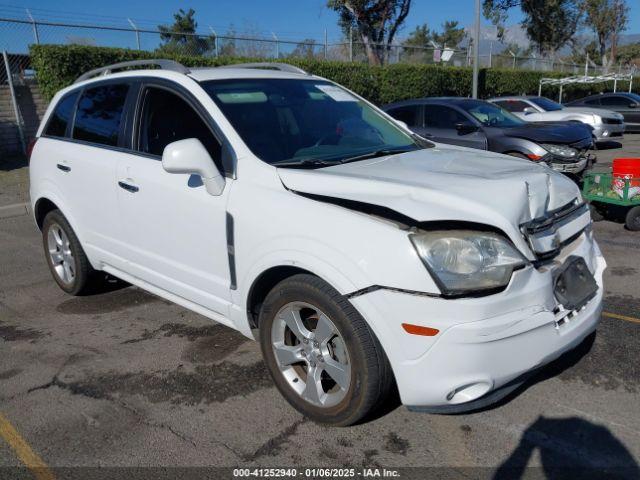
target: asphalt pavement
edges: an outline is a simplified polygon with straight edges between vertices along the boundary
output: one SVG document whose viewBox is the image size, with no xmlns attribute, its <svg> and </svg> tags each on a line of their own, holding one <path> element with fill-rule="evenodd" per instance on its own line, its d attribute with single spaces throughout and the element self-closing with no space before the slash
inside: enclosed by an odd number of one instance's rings
<svg viewBox="0 0 640 480">
<path fill-rule="evenodd" d="M 315 425 L 293 410 L 275 389 L 262 362 L 258 345 L 231 330 L 141 290 L 113 281 L 104 291 L 83 297 L 69 297 L 55 285 L 46 267 L 39 232 L 28 214 L 0 219 L 0 476 L 14 474 L 59 477 L 58 467 L 193 467 L 197 466 L 256 467 L 447 467 L 463 477 L 498 475 L 516 476 L 525 465 L 544 478 L 557 468 L 609 471 L 632 479 L 640 476 L 640 236 L 609 220 L 595 224 L 595 233 L 610 267 L 605 272 L 605 311 L 596 336 L 561 358 L 498 406 L 473 414 L 446 416 L 412 413 L 393 403 L 383 415 L 357 426 L 338 429 Z M 600 157 L 640 155 L 640 136 L 627 136 L 629 146 L 597 152 Z M 40 468 L 32 471 L 7 469 L 27 464 Z"/>
</svg>

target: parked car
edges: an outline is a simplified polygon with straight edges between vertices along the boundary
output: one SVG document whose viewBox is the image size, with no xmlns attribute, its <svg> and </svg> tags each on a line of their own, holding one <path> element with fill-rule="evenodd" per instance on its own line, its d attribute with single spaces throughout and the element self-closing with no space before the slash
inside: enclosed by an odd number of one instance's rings
<svg viewBox="0 0 640 480">
<path fill-rule="evenodd" d="M 402 402 L 416 410 L 446 413 L 473 409 L 491 404 L 522 383 L 531 372 L 579 344 L 598 324 L 602 302 L 605 261 L 592 234 L 590 214 L 574 182 L 537 163 L 459 147 L 433 144 L 410 132 L 363 98 L 328 80 L 284 64 L 252 64 L 190 70 L 176 62 L 146 60 L 92 70 L 55 95 L 42 121 L 30 159 L 30 195 L 35 222 L 41 230 L 45 256 L 56 283 L 72 296 L 87 291 L 101 270 L 259 340 L 267 367 L 277 388 L 295 409 L 317 421 L 335 425 L 350 425 L 374 410 L 397 386 Z M 151 62 L 162 68 L 146 69 Z"/>
<path fill-rule="evenodd" d="M 576 177 L 582 174 L 594 158 L 587 152 L 592 145 L 591 129 L 584 125 L 568 123 L 528 123 L 490 102 L 466 98 L 450 97 L 407 100 L 382 107 L 388 113 L 395 118 L 407 124 L 411 130 L 428 139 L 439 142 L 486 150 L 524 158 L 549 165 L 553 169 Z"/>
<path fill-rule="evenodd" d="M 618 93 L 605 93 L 593 95 L 577 100 L 566 103 L 568 107 L 599 107 L 619 113 L 624 117 L 624 121 L 626 125 L 625 131 L 638 133 L 640 130 L 640 95 L 633 93 L 616 92 Z"/>
<path fill-rule="evenodd" d="M 624 119 L 621 114 L 608 110 L 592 107 L 566 107 L 545 97 L 533 96 L 514 96 L 510 97 L 500 97 L 487 99 L 491 102 L 512 113 L 519 118 L 528 122 L 571 121 L 583 123 L 591 127 L 594 141 L 606 141 L 613 137 L 622 137 L 625 129 Z"/>
</svg>

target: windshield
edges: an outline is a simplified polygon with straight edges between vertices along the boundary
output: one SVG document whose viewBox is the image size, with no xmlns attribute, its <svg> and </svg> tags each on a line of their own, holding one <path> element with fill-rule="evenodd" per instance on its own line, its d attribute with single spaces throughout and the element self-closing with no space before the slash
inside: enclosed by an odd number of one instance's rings
<svg viewBox="0 0 640 480">
<path fill-rule="evenodd" d="M 526 123 L 504 109 L 494 104 L 488 102 L 476 100 L 465 100 L 458 105 L 470 114 L 485 126 L 506 128 L 511 127 L 521 126 Z"/>
<path fill-rule="evenodd" d="M 540 107 L 546 111 L 558 111 L 563 109 L 562 105 L 551 100 L 545 97 L 538 97 L 534 98 L 530 98 L 529 100 Z"/>
<path fill-rule="evenodd" d="M 240 79 L 236 80 L 217 80 L 202 82 L 203 86 L 247 145 L 256 156 L 270 164 L 321 166 L 376 152 L 382 154 L 419 149 L 426 146 L 347 91 L 327 81 L 288 79 Z"/>
</svg>

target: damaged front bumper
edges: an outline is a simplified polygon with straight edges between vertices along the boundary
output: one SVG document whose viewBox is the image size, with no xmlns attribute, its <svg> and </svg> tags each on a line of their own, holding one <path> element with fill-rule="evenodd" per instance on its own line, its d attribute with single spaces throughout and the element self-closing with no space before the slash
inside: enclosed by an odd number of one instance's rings
<svg viewBox="0 0 640 480">
<path fill-rule="evenodd" d="M 585 171 L 595 162 L 596 158 L 593 154 L 587 154 L 574 161 L 569 162 L 559 157 L 553 156 L 543 158 L 543 162 L 547 163 L 552 170 L 562 173 L 579 174 Z"/>
<path fill-rule="evenodd" d="M 381 340 L 389 356 L 403 404 L 423 411 L 449 413 L 477 409 L 479 404 L 490 404 L 513 390 L 526 374 L 546 364 L 576 346 L 595 330 L 600 318 L 603 292 L 602 278 L 606 263 L 589 230 L 564 247 L 561 253 L 545 264 L 515 272 L 509 286 L 501 293 L 481 298 L 447 299 L 384 289 L 379 290 L 351 299 L 356 308 L 367 318 L 377 317 L 374 323 L 385 322 L 394 332 Z M 598 286 L 595 296 L 577 311 L 568 311 L 562 308 L 553 292 L 554 276 L 568 258 L 576 256 L 584 259 Z M 402 322 L 423 325 L 437 330 L 438 334 L 431 337 L 408 335 L 401 328 Z"/>
</svg>

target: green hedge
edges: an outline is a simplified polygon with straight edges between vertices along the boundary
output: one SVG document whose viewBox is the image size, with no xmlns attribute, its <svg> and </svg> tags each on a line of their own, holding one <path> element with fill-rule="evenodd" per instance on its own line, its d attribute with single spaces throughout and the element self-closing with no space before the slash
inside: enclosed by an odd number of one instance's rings
<svg viewBox="0 0 640 480">
<path fill-rule="evenodd" d="M 304 59 L 282 59 L 282 61 L 298 66 L 312 73 L 338 82 L 377 104 L 383 104 L 405 99 L 428 96 L 469 96 L 472 88 L 472 69 L 465 67 L 453 67 L 434 65 L 399 64 L 382 67 L 370 66 L 366 64 Z M 138 59 L 154 58 L 154 53 L 127 49 L 68 45 L 32 45 L 30 49 L 32 66 L 35 70 L 40 89 L 46 98 L 50 99 L 60 89 L 70 84 L 83 73 L 94 68 L 119 62 Z M 489 68 L 480 70 L 479 81 L 479 94 L 481 98 L 511 94 L 537 94 L 539 79 L 543 77 L 562 77 L 568 75 L 556 72 L 525 71 Z M 214 66 L 260 60 L 234 57 L 201 57 L 173 56 L 172 58 L 187 66 Z M 574 85 L 564 89 L 566 100 L 605 90 L 612 90 L 613 85 L 594 84 L 590 85 Z M 555 99 L 558 94 L 558 87 L 544 87 L 543 94 Z M 619 89 L 629 88 L 627 82 L 619 82 Z M 640 80 L 635 86 L 634 91 L 640 91 Z"/>
</svg>

